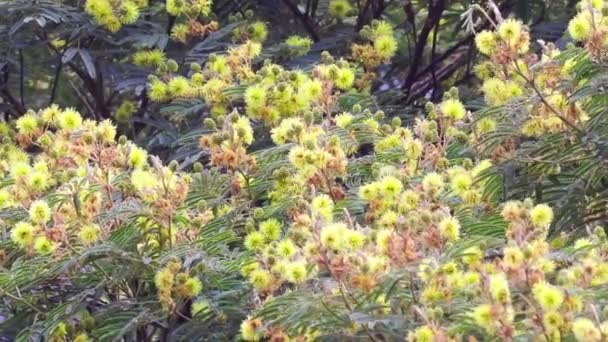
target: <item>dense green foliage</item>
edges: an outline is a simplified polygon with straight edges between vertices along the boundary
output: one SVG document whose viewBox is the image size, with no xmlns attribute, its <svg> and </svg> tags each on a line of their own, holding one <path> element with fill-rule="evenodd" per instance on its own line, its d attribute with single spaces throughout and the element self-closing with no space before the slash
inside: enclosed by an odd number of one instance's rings
<svg viewBox="0 0 608 342">
<path fill-rule="evenodd" d="M 130 341 L 267 340 L 271 341 L 372 340 L 447 341 L 476 340 L 603 341 L 608 339 L 608 237 L 604 228 L 607 194 L 606 166 L 608 142 L 605 86 L 608 49 L 608 9 L 601 0 L 585 0 L 578 4 L 510 1 L 482 6 L 464 1 L 390 2 L 379 0 L 282 1 L 288 17 L 282 26 L 270 3 L 197 0 L 89 0 L 85 1 L 0 1 L 9 21 L 0 30 L 7 38 L 6 62 L 1 63 L 0 180 L 0 338 L 22 341 Z M 563 26 L 570 43 L 533 41 L 534 28 L 549 8 L 573 17 Z M 24 66 L 49 57 L 58 59 L 50 69 L 44 62 L 25 73 Z M 456 63 L 473 55 L 473 47 L 479 54 L 474 66 Z M 395 72 L 407 64 L 405 76 Z"/>
</svg>

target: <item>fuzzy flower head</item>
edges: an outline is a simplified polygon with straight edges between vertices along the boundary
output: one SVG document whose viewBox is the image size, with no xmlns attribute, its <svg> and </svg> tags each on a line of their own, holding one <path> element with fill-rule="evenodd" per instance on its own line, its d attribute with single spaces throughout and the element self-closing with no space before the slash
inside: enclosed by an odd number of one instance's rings
<svg viewBox="0 0 608 342">
<path fill-rule="evenodd" d="M 493 299 L 503 304 L 508 304 L 511 300 L 510 295 L 509 284 L 504 274 L 495 274 L 490 276 L 489 287 L 490 293 Z"/>
<path fill-rule="evenodd" d="M 128 158 L 128 164 L 132 167 L 136 169 L 140 169 L 143 168 L 147 161 L 148 156 L 147 152 L 143 149 L 134 145 L 132 145 L 132 147 L 129 153 Z"/>
<path fill-rule="evenodd" d="M 48 222 L 51 217 L 51 211 L 47 203 L 41 200 L 38 200 L 33 202 L 30 206 L 29 210 L 29 214 L 30 220 L 34 223 L 40 224 L 44 224 Z"/>
<path fill-rule="evenodd" d="M 292 262 L 285 265 L 285 271 L 284 269 L 285 278 L 290 282 L 298 284 L 304 282 L 307 277 L 307 273 L 306 264 L 301 261 L 296 262 Z"/>
<path fill-rule="evenodd" d="M 306 37 L 294 35 L 287 38 L 285 43 L 289 50 L 292 55 L 297 56 L 302 56 L 307 54 L 310 50 L 312 46 L 313 42 L 312 40 Z"/>
<path fill-rule="evenodd" d="M 238 137 L 244 144 L 249 145 L 253 142 L 254 138 L 253 137 L 253 130 L 250 122 L 248 118 L 241 116 L 233 124 L 233 129 Z"/>
<path fill-rule="evenodd" d="M 463 119 L 466 114 L 466 110 L 463 104 L 458 100 L 454 99 L 450 99 L 441 103 L 440 108 L 441 111 L 445 116 L 457 121 Z"/>
<path fill-rule="evenodd" d="M 262 233 L 258 232 L 250 232 L 245 238 L 244 244 L 247 249 L 253 251 L 262 249 L 266 244 L 266 239 L 264 235 Z"/>
<path fill-rule="evenodd" d="M 87 225 L 83 227 L 79 230 L 78 236 L 79 238 L 81 243 L 86 246 L 90 245 L 96 242 L 99 238 L 100 230 L 99 226 L 95 225 Z"/>
<path fill-rule="evenodd" d="M 572 331 L 577 341 L 582 342 L 598 342 L 602 340 L 602 336 L 601 332 L 595 324 L 590 319 L 584 318 L 577 318 L 572 324 Z"/>
<path fill-rule="evenodd" d="M 520 37 L 522 33 L 523 29 L 523 25 L 521 21 L 516 20 L 512 19 L 507 19 L 500 24 L 497 30 L 498 36 L 504 41 L 510 43 L 517 41 Z"/>
<path fill-rule="evenodd" d="M 538 282 L 540 283 L 535 284 L 532 291 L 535 299 L 539 304 L 542 308 L 546 312 L 558 310 L 562 304 L 564 300 L 564 295 L 561 289 L 543 282 Z"/>
<path fill-rule="evenodd" d="M 31 113 L 26 113 L 20 117 L 16 121 L 16 127 L 19 133 L 27 136 L 31 136 L 37 130 L 38 126 L 38 119 Z"/>
<path fill-rule="evenodd" d="M 261 339 L 262 335 L 261 331 L 259 331 L 262 326 L 262 322 L 258 319 L 251 319 L 242 322 L 240 328 L 241 337 L 246 341 L 258 341 Z"/>
<path fill-rule="evenodd" d="M 475 43 L 477 48 L 482 54 L 490 56 L 494 51 L 496 47 L 496 37 L 494 33 L 490 31 L 485 30 L 478 33 L 475 38 Z"/>
<path fill-rule="evenodd" d="M 326 222 L 331 222 L 333 218 L 333 212 L 334 204 L 332 200 L 328 195 L 323 194 L 317 196 L 312 200 L 311 204 L 311 208 L 314 215 L 318 215 L 322 217 Z"/>
<path fill-rule="evenodd" d="M 548 205 L 544 204 L 539 204 L 530 210 L 530 218 L 535 227 L 545 227 L 551 224 L 553 217 L 553 211 Z"/>
<path fill-rule="evenodd" d="M 457 241 L 460 237 L 460 225 L 457 219 L 451 217 L 447 217 L 442 220 L 439 224 L 439 230 L 442 236 L 447 240 L 451 242 Z"/>
<path fill-rule="evenodd" d="M 492 312 L 492 308 L 489 304 L 484 304 L 477 307 L 472 311 L 470 315 L 473 319 L 477 325 L 485 329 L 486 331 L 491 332 L 494 330 L 494 320 Z"/>
<path fill-rule="evenodd" d="M 345 246 L 344 240 L 345 234 L 348 230 L 347 226 L 343 223 L 335 223 L 326 226 L 322 228 L 320 236 L 321 244 L 324 246 L 334 250 L 342 250 Z"/>
<path fill-rule="evenodd" d="M 574 40 L 579 41 L 583 41 L 588 39 L 591 35 L 593 31 L 593 27 L 588 14 L 586 13 L 580 13 L 572 19 L 571 19 L 568 25 L 568 33 Z"/>
<path fill-rule="evenodd" d="M 394 56 L 396 52 L 398 47 L 397 40 L 392 36 L 387 35 L 383 35 L 374 40 L 374 49 L 379 56 L 384 59 L 389 59 Z"/>
<path fill-rule="evenodd" d="M 340 19 L 344 18 L 352 11 L 352 7 L 348 0 L 331 0 L 329 3 L 329 9 L 328 7 L 329 14 L 333 17 Z"/>
<path fill-rule="evenodd" d="M 276 219 L 272 218 L 264 221 L 260 223 L 259 230 L 260 232 L 267 241 L 273 241 L 279 239 L 281 232 L 281 223 Z"/>
<path fill-rule="evenodd" d="M 60 128 L 66 131 L 71 132 L 80 128 L 82 124 L 83 120 L 81 114 L 72 108 L 68 108 L 63 110 L 59 116 L 58 121 L 59 128 Z"/>
<path fill-rule="evenodd" d="M 435 172 L 430 173 L 426 174 L 422 181 L 422 186 L 424 191 L 432 195 L 440 193 L 444 189 L 444 184 L 443 177 L 439 174 Z"/>
<path fill-rule="evenodd" d="M 380 194 L 386 199 L 393 199 L 397 198 L 400 194 L 403 188 L 401 181 L 397 178 L 393 176 L 385 176 L 379 183 Z"/>
<path fill-rule="evenodd" d="M 112 122 L 108 118 L 98 124 L 96 128 L 96 133 L 100 141 L 106 144 L 109 144 L 114 142 L 116 135 L 116 128 Z"/>
<path fill-rule="evenodd" d="M 345 67 L 347 68 L 342 68 L 338 69 L 335 80 L 335 84 L 337 88 L 342 90 L 346 90 L 350 89 L 353 85 L 355 78 L 355 73 L 351 68 Z"/>
<path fill-rule="evenodd" d="M 42 110 L 41 115 L 42 120 L 45 124 L 49 125 L 54 126 L 57 124 L 60 114 L 61 114 L 61 110 L 56 104 L 52 104 L 52 105 Z"/>
<path fill-rule="evenodd" d="M 203 286 L 201 282 L 198 278 L 193 277 L 189 277 L 184 283 L 183 285 L 184 293 L 186 297 L 191 298 L 198 296 L 202 290 Z"/>
<path fill-rule="evenodd" d="M 58 245 L 54 242 L 50 240 L 45 236 L 40 236 L 35 239 L 34 244 L 34 248 L 36 252 L 42 255 L 52 254 L 56 249 Z"/>
<path fill-rule="evenodd" d="M 11 238 L 13 242 L 22 247 L 26 246 L 31 245 L 34 240 L 34 234 L 35 228 L 31 224 L 24 222 L 18 222 L 14 227 L 11 232 Z"/>
</svg>

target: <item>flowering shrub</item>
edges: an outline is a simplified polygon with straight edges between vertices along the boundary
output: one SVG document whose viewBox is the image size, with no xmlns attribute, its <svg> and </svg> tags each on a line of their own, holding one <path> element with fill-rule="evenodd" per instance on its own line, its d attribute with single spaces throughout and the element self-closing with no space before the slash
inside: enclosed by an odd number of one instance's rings
<svg viewBox="0 0 608 342">
<path fill-rule="evenodd" d="M 211 54 L 204 65 L 193 63 L 186 75 L 180 74 L 178 63 L 160 50 L 141 50 L 131 57 L 135 65 L 153 70 L 145 90 L 150 101 L 165 103 L 202 99 L 211 112 L 197 141 L 203 157 L 189 169 L 173 160 L 167 164 L 119 134 L 113 122 L 86 120 L 76 109 L 53 106 L 25 113 L 9 125 L 0 125 L 0 226 L 4 230 L 0 246 L 0 312 L 18 339 L 61 341 L 116 340 L 161 341 L 184 340 L 309 341 L 339 339 L 434 341 L 486 340 L 601 341 L 608 339 L 606 232 L 592 220 L 581 222 L 585 234 L 571 238 L 552 231 L 579 213 L 555 210 L 556 195 L 504 189 L 505 164 L 516 163 L 531 182 L 564 182 L 568 176 L 589 180 L 590 163 L 602 158 L 602 112 L 598 107 L 598 94 L 592 91 L 604 57 L 606 29 L 600 1 L 583 1 L 568 27 L 570 35 L 583 46 L 560 51 L 552 44 L 544 44 L 540 55 L 530 52 L 530 31 L 517 19 L 487 18 L 494 26 L 476 34 L 475 43 L 485 58 L 476 68 L 487 107 L 474 113 L 466 109 L 454 87 L 436 104 L 431 103 L 407 125 L 371 105 L 349 104 L 346 97 L 368 93 L 380 65 L 388 63 L 398 50 L 394 29 L 387 21 L 374 20 L 360 30 L 361 41 L 351 46 L 351 54 L 340 58 L 324 53 L 320 62 L 305 70 L 284 66 L 269 60 L 258 63 L 268 31 L 263 22 L 248 20 L 233 27 L 235 45 L 222 54 Z M 172 38 L 183 43 L 218 23 L 201 24 L 212 4 L 204 1 L 167 1 L 166 10 L 180 21 L 172 29 Z M 137 19 L 146 2 L 88 0 L 85 8 L 97 23 L 113 31 Z M 291 35 L 282 46 L 292 56 L 305 55 L 313 44 L 306 38 Z M 331 0 L 327 13 L 342 21 L 353 9 L 348 1 Z M 114 116 L 121 122 L 135 111 L 133 104 L 125 101 Z M 272 146 L 255 149 L 256 140 L 269 135 Z M 561 151 L 582 155 L 578 158 L 551 160 Z M 585 214 L 598 204 L 586 199 Z"/>
</svg>

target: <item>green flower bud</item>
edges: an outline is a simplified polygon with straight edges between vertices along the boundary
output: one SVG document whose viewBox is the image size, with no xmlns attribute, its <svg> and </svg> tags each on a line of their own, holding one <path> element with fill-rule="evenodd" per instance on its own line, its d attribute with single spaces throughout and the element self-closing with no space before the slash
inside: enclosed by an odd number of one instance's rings
<svg viewBox="0 0 608 342">
<path fill-rule="evenodd" d="M 256 208 L 253 212 L 253 218 L 257 221 L 259 221 L 263 219 L 265 215 L 264 210 L 261 208 Z"/>
<path fill-rule="evenodd" d="M 167 60 L 167 66 L 169 70 L 169 71 L 173 72 L 177 72 L 179 68 L 179 67 L 176 61 L 172 59 L 168 59 L 170 60 Z"/>
<path fill-rule="evenodd" d="M 401 126 L 402 123 L 400 118 L 398 117 L 393 117 L 391 121 L 391 125 L 393 128 L 397 128 Z"/>
<path fill-rule="evenodd" d="M 217 128 L 216 123 L 213 119 L 209 118 L 205 118 L 203 122 L 205 127 L 211 130 L 215 130 Z"/>
</svg>

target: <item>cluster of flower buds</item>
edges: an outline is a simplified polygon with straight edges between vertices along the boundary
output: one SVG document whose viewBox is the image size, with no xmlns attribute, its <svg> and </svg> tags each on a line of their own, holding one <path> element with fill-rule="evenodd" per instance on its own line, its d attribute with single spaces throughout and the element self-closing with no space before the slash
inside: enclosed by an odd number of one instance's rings
<svg viewBox="0 0 608 342">
<path fill-rule="evenodd" d="M 198 276 L 192 275 L 197 270 L 183 270 L 183 264 L 179 261 L 175 260 L 169 262 L 155 274 L 154 282 L 158 292 L 159 300 L 164 310 L 169 311 L 175 310 L 179 301 L 190 299 L 197 297 L 203 289 L 203 285 Z"/>
<path fill-rule="evenodd" d="M 386 21 L 373 20 L 369 25 L 364 26 L 360 32 L 361 37 L 369 43 L 365 44 L 353 44 L 352 49 L 353 57 L 358 61 L 368 70 L 372 70 L 376 68 L 381 64 L 391 60 L 397 51 L 398 44 L 393 31 L 393 27 Z"/>
<path fill-rule="evenodd" d="M 530 34 L 527 27 L 515 19 L 506 19 L 501 22 L 491 31 L 487 30 L 477 33 L 475 40 L 478 50 L 484 55 L 488 56 L 488 60 L 476 66 L 477 75 L 483 80 L 482 91 L 489 106 L 504 106 L 523 107 L 525 114 L 514 117 L 510 115 L 485 115 L 477 120 L 474 135 L 476 140 L 481 140 L 488 134 L 492 134 L 501 123 L 513 124 L 522 136 L 537 137 L 547 133 L 558 133 L 572 128 L 588 120 L 587 115 L 580 104 L 569 99 L 573 92 L 572 85 L 580 84 L 581 80 L 575 80 L 571 71 L 582 59 L 569 59 L 559 58 L 560 52 L 553 44 L 542 43 L 542 53 L 540 57 L 533 53 L 529 53 L 530 41 Z M 587 40 L 602 40 L 600 32 L 608 32 L 601 29 L 601 15 L 602 1 L 584 1 L 579 4 L 581 11 L 570 23 L 569 28 L 570 35 L 576 40 L 586 42 L 586 49 L 591 56 L 597 55 L 604 43 L 599 44 Z M 500 148 L 503 155 L 517 146 L 508 138 Z M 594 25 L 598 25 L 597 34 L 592 34 Z M 598 51 L 591 49 L 597 45 Z"/>
<path fill-rule="evenodd" d="M 157 227 L 154 238 L 149 237 L 147 246 L 163 247 L 165 241 L 190 240 L 180 227 L 176 226 L 174 219 L 184 202 L 190 190 L 191 176 L 176 171 L 176 162 L 164 167 L 156 158 L 151 158 L 151 165 L 146 151 L 122 138 L 116 141 L 116 127 L 108 120 L 97 122 L 83 119 L 79 112 L 71 108 L 62 109 L 54 105 L 36 112 L 30 111 L 15 121 L 16 133 L 13 139 L 5 140 L 1 146 L 0 178 L 5 185 L 0 190 L 0 210 L 18 210 L 29 215 L 17 215 L 12 219 L 3 223 L 11 225 L 11 240 L 28 254 L 61 255 L 72 253 L 74 249 L 91 246 L 104 238 L 120 225 L 124 217 L 113 220 L 101 220 L 102 213 L 122 204 L 115 201 L 119 193 L 122 203 L 138 201 L 142 206 L 142 212 L 148 219 L 141 223 L 142 229 L 150 225 Z M 210 214 L 206 211 L 190 210 L 185 213 L 195 218 L 202 214 L 208 222 Z M 38 150 L 35 154 L 25 153 L 33 149 Z"/>
<path fill-rule="evenodd" d="M 148 7 L 148 0 L 87 0 L 85 6 L 85 11 L 91 16 L 92 16 L 96 23 L 106 28 L 113 33 L 117 32 L 124 25 L 133 24 L 139 19 L 141 10 Z"/>
</svg>

